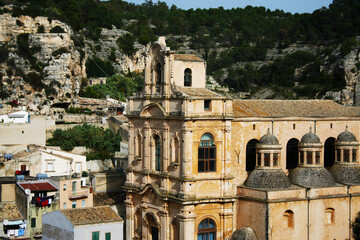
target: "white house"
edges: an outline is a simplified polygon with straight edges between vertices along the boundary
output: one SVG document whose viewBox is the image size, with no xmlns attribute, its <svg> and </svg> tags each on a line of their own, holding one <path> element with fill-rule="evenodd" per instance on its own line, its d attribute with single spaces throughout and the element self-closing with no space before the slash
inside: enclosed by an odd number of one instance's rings
<svg viewBox="0 0 360 240">
<path fill-rule="evenodd" d="M 90 240 L 123 240 L 123 221 L 110 206 L 102 206 L 98 207 L 80 208 L 58 210 L 53 212 L 44 214 L 42 218 L 42 240 L 61 240 L 65 239 L 70 240 L 81 240 L 85 239 Z"/>
<path fill-rule="evenodd" d="M 57 176 L 72 175 L 75 173 L 80 176 L 82 171 L 86 171 L 86 156 L 71 153 L 46 147 L 35 145 L 28 145 L 28 149 L 13 155 L 16 162 L 16 171 L 25 172 L 29 171 L 29 176 L 35 176 L 39 173 L 46 173 L 49 177 L 53 176 Z"/>
<path fill-rule="evenodd" d="M 30 116 L 28 112 L 26 111 L 20 110 L 22 111 L 15 112 L 8 114 L 0 115 L 0 123 L 29 123 L 30 121 Z"/>
</svg>

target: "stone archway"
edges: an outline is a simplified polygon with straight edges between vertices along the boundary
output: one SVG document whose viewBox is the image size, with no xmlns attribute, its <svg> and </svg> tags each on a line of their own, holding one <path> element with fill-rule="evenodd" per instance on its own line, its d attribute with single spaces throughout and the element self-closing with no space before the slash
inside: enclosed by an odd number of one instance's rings
<svg viewBox="0 0 360 240">
<path fill-rule="evenodd" d="M 324 144 L 324 166 L 325 168 L 329 168 L 333 166 L 335 162 L 335 138 L 331 137 L 328 137 Z"/>
<path fill-rule="evenodd" d="M 286 169 L 290 170 L 295 168 L 297 167 L 299 158 L 298 149 L 299 140 L 295 138 L 293 138 L 289 140 L 286 147 Z"/>
<path fill-rule="evenodd" d="M 249 141 L 246 146 L 246 171 L 252 171 L 255 169 L 256 163 L 256 144 L 260 142 L 256 139 L 253 139 Z"/>
</svg>

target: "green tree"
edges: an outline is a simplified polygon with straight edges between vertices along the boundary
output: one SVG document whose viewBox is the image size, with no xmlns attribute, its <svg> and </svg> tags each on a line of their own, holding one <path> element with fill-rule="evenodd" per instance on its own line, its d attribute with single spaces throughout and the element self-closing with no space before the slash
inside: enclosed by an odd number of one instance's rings
<svg viewBox="0 0 360 240">
<path fill-rule="evenodd" d="M 358 212 L 355 219 L 352 223 L 351 225 L 352 227 L 352 235 L 355 240 L 360 240 L 360 212 Z"/>
</svg>

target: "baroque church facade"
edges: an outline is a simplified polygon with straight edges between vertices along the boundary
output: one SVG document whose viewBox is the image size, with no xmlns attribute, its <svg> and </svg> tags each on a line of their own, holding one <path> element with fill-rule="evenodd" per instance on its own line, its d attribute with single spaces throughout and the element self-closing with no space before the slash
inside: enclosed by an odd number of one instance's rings
<svg viewBox="0 0 360 240">
<path fill-rule="evenodd" d="M 126 184 L 124 188 L 126 192 L 126 239 L 167 240 L 286 239 L 351 239 L 351 223 L 360 209 L 360 162 L 358 149 L 360 133 L 360 109 L 353 107 L 345 107 L 329 100 L 242 100 L 230 99 L 206 89 L 206 62 L 193 54 L 177 54 L 166 46 L 165 40 L 162 36 L 147 50 L 144 89 L 130 98 L 127 114 L 129 121 L 129 153 Z"/>
</svg>

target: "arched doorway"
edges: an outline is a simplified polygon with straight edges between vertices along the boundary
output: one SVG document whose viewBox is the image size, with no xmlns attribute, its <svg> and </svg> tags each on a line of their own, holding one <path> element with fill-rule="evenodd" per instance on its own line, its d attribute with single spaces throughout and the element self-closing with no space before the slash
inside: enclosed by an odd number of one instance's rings
<svg viewBox="0 0 360 240">
<path fill-rule="evenodd" d="M 211 219 L 209 218 L 205 218 L 207 219 L 202 220 L 198 226 L 198 229 L 197 240 L 216 240 L 216 226 L 215 222 Z"/>
<path fill-rule="evenodd" d="M 255 169 L 256 163 L 256 144 L 260 142 L 256 139 L 253 139 L 249 141 L 246 146 L 246 171 L 252 171 Z"/>
<path fill-rule="evenodd" d="M 331 137 L 330 137 L 325 141 L 324 146 L 324 166 L 325 168 L 329 168 L 333 166 L 335 161 L 335 138 Z"/>
<path fill-rule="evenodd" d="M 159 224 L 157 220 L 156 219 L 153 214 L 149 213 L 147 213 L 145 217 L 145 219 L 147 223 L 149 234 L 149 240 L 158 240 L 160 239 L 159 234 Z"/>
<path fill-rule="evenodd" d="M 288 141 L 286 149 L 286 169 L 290 169 L 289 170 L 296 168 L 298 164 L 299 157 L 298 152 L 298 148 L 299 140 L 295 138 L 293 138 Z"/>
</svg>

